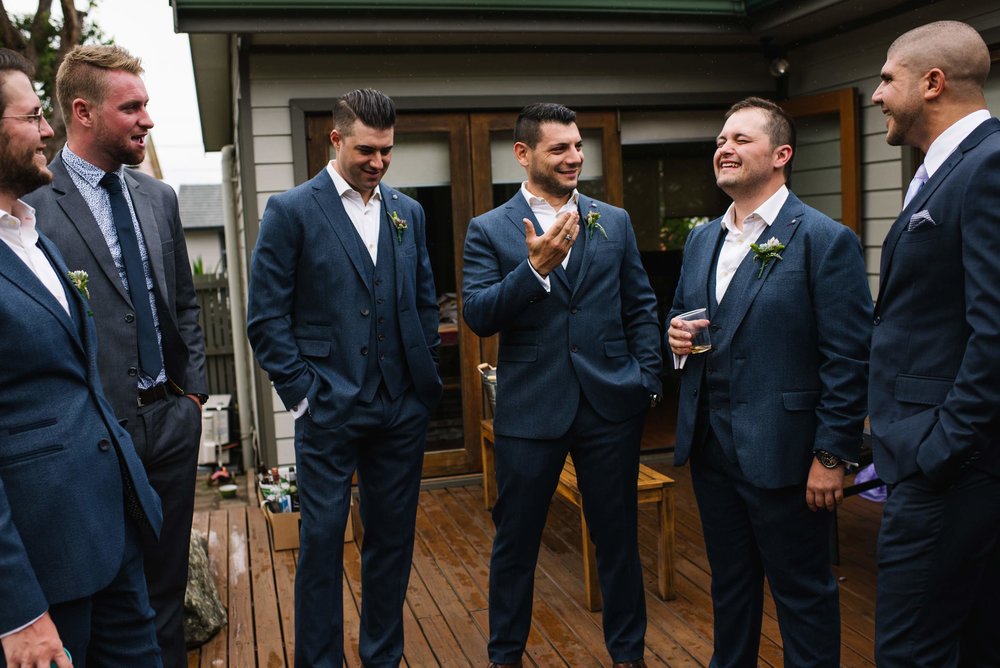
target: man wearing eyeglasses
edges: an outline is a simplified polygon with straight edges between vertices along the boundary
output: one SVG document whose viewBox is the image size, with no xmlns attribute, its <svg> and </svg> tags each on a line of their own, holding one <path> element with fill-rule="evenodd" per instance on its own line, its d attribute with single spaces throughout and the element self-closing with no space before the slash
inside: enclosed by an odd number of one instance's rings
<svg viewBox="0 0 1000 668">
<path fill-rule="evenodd" d="M 200 406 L 208 392 L 204 369 L 204 342 L 198 320 L 199 311 L 174 191 L 169 186 L 125 166 L 143 162 L 148 131 L 153 127 L 139 59 L 118 46 L 77 46 L 66 55 L 57 75 L 56 92 L 67 125 L 67 143 L 50 165 L 54 180 L 25 199 L 37 209 L 41 228 L 62 251 L 70 268 L 88 272 L 93 313 L 100 343 L 98 365 L 107 396 L 118 417 L 125 421 L 152 484 L 163 501 L 164 526 L 159 543 L 147 541 L 145 569 L 165 665 L 171 668 L 186 666 L 186 648 L 183 636 L 183 606 L 201 424 Z"/>
<path fill-rule="evenodd" d="M 18 198 L 51 180 L 42 149 L 54 133 L 43 117 L 31 82 L 32 64 L 14 51 L 0 48 L 0 361 L 0 645 L 0 666 L 71 666 L 71 654 L 79 665 L 121 666 L 162 666 L 142 568 L 141 532 L 155 536 L 161 525 L 160 507 L 127 432 L 121 427 L 103 393 L 97 371 L 96 335 L 84 280 L 75 282 L 56 247 L 36 230 L 35 211 Z"/>
</svg>

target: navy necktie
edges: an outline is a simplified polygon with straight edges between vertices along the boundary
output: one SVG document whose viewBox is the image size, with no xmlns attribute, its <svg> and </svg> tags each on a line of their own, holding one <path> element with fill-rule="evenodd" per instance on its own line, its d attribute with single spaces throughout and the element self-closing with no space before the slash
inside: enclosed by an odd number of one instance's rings
<svg viewBox="0 0 1000 668">
<path fill-rule="evenodd" d="M 120 179 L 116 174 L 108 173 L 100 180 L 100 185 L 108 192 L 114 221 L 117 232 L 131 300 L 137 325 L 137 339 L 139 362 L 141 369 L 148 377 L 156 379 L 163 366 L 154 324 L 145 274 L 135 232 L 131 211 L 123 193 Z"/>
</svg>

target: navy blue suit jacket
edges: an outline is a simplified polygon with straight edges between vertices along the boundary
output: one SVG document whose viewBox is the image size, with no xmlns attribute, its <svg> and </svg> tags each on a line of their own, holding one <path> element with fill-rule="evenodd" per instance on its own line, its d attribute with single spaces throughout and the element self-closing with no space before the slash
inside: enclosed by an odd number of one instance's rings
<svg viewBox="0 0 1000 668">
<path fill-rule="evenodd" d="M 326 168 L 308 182 L 270 198 L 264 214 L 251 265 L 248 312 L 248 335 L 259 364 L 269 375 L 280 398 L 289 409 L 308 397 L 310 417 L 320 426 L 332 428 L 346 421 L 364 382 L 368 359 L 360 351 L 370 344 L 371 275 L 361 257 L 358 236 Z M 424 209 L 414 200 L 382 183 L 381 234 L 392 235 L 399 323 L 407 366 L 420 400 L 430 407 L 436 406 L 442 387 L 436 360 L 439 338 L 439 311 L 426 242 Z M 391 212 L 408 223 L 400 244 L 388 217 Z"/>
<path fill-rule="evenodd" d="M 121 427 L 103 393 L 98 375 L 96 330 L 87 303 L 66 277 L 69 270 L 53 244 L 42 235 L 39 242 L 62 280 L 73 316 L 69 315 L 9 246 L 0 242 L 0 394 L 0 633 L 25 625 L 46 611 L 49 605 L 87 597 L 108 586 L 122 567 L 126 531 L 122 481 L 117 449 L 127 467 L 146 515 L 157 535 L 161 524 L 160 501 L 150 486 L 128 433 Z"/>
<path fill-rule="evenodd" d="M 660 372 L 662 363 L 655 297 L 641 262 L 629 215 L 622 209 L 579 195 L 581 234 L 588 234 L 583 222 L 590 211 L 597 211 L 607 239 L 598 230 L 588 237 L 576 281 L 572 286 L 562 266 L 550 273 L 551 293 L 547 293 L 529 266 L 523 218 L 533 220 L 538 235 L 543 233 L 520 191 L 508 203 L 470 221 L 464 250 L 463 311 L 467 325 L 482 338 L 500 332 L 497 380 L 497 403 L 494 424 L 496 433 L 514 437 L 548 439 L 564 435 L 576 415 L 580 390 L 597 412 L 610 421 L 623 421 L 649 408 L 649 394 L 661 392 Z"/>
<path fill-rule="evenodd" d="M 773 224 L 762 233 L 759 244 L 775 236 L 785 247 L 781 259 L 770 262 L 758 279 L 758 263 L 740 285 L 734 277 L 722 301 L 737 300 L 729 328 L 711 332 L 713 352 L 689 356 L 681 375 L 675 463 L 685 464 L 694 444 L 699 397 L 706 366 L 716 355 L 728 358 L 733 439 L 740 467 L 747 479 L 757 487 L 776 488 L 804 482 L 816 450 L 825 450 L 849 461 L 857 461 L 866 408 L 865 398 L 872 303 L 859 239 L 851 230 L 799 201 L 791 192 Z M 693 229 L 685 246 L 682 270 L 668 321 L 680 313 L 709 305 L 710 273 L 715 271 L 715 251 L 725 231 L 719 219 Z M 742 262 L 754 263 L 752 250 Z"/>
<path fill-rule="evenodd" d="M 979 125 L 946 160 L 895 221 L 883 244 L 880 285 L 872 344 L 870 407 L 876 469 L 883 480 L 895 483 L 921 470 L 929 479 L 946 484 L 967 461 L 1000 476 L 1000 122 L 995 117 Z M 932 219 L 908 231 L 911 216 L 924 212 Z"/>
</svg>

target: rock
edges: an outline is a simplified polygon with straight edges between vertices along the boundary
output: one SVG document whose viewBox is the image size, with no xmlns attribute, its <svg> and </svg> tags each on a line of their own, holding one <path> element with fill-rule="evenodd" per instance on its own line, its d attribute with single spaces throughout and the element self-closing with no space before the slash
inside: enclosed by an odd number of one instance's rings
<svg viewBox="0 0 1000 668">
<path fill-rule="evenodd" d="M 190 545 L 189 571 L 184 603 L 184 632 L 186 644 L 189 649 L 202 645 L 214 636 L 227 622 L 227 613 L 220 600 L 210 568 L 207 547 L 208 542 L 205 534 L 197 530 L 192 530 Z"/>
</svg>

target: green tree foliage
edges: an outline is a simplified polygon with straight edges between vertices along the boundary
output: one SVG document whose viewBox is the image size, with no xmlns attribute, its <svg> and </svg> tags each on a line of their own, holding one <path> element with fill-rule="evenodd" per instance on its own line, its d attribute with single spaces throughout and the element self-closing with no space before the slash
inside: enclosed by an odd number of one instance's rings
<svg viewBox="0 0 1000 668">
<path fill-rule="evenodd" d="M 58 0 L 63 15 L 59 20 L 52 16 L 53 0 L 38 0 L 35 13 L 10 13 L 0 0 L 0 46 L 19 52 L 36 65 L 36 87 L 55 134 L 48 144 L 46 152 L 50 158 L 65 143 L 65 123 L 55 99 L 55 78 L 58 68 L 67 52 L 76 44 L 91 43 L 112 43 L 88 17 L 100 0 L 86 0 L 86 8 L 77 9 L 74 0 Z"/>
</svg>

